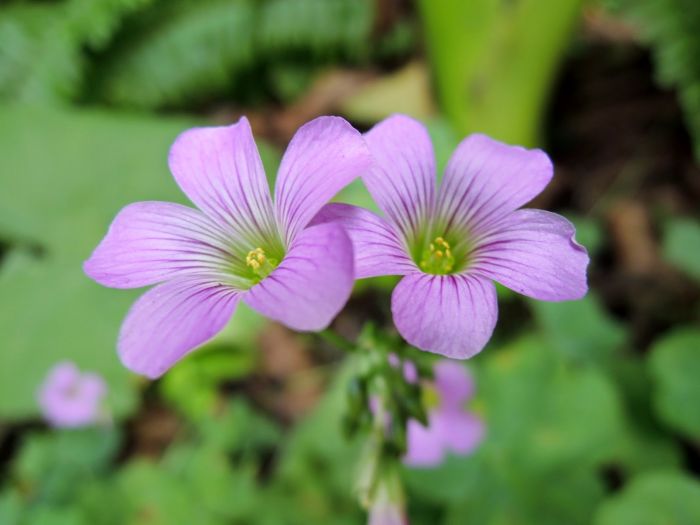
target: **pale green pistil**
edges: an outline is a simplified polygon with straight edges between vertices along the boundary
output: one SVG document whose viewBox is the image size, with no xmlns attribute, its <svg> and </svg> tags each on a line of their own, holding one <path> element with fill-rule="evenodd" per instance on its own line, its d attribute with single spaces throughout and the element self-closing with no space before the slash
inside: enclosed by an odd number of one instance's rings
<svg viewBox="0 0 700 525">
<path fill-rule="evenodd" d="M 251 270 L 256 277 L 258 282 L 266 277 L 276 268 L 279 263 L 275 260 L 267 257 L 264 250 L 258 247 L 248 253 L 246 257 L 246 264 Z"/>
<path fill-rule="evenodd" d="M 424 272 L 432 274 L 441 275 L 448 274 L 452 272 L 455 266 L 455 258 L 451 250 L 450 244 L 442 237 L 437 237 L 423 251 L 420 263 L 420 267 Z"/>
</svg>

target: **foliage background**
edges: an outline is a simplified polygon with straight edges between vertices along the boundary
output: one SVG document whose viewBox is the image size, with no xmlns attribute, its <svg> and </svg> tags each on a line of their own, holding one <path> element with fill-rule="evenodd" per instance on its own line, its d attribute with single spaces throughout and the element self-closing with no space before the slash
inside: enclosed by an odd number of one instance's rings
<svg viewBox="0 0 700 525">
<path fill-rule="evenodd" d="M 121 319 L 138 292 L 103 289 L 83 276 L 81 266 L 119 208 L 135 200 L 185 201 L 167 172 L 166 151 L 177 133 L 193 125 L 232 122 L 244 113 L 250 117 L 271 179 L 290 134 L 302 123 L 320 114 L 341 113 L 363 130 L 392 112 L 406 112 L 428 123 L 441 166 L 460 137 L 478 129 L 510 142 L 545 147 L 556 163 L 555 183 L 533 204 L 571 216 L 592 257 L 590 296 L 576 303 L 535 303 L 501 289 L 501 314 L 495 337 L 484 352 L 469 362 L 479 392 L 471 407 L 487 422 L 487 438 L 474 456 L 450 459 L 436 469 L 405 470 L 411 523 L 658 525 L 700 524 L 700 175 L 696 160 L 700 147 L 700 4 L 691 0 L 473 0 L 10 0 L 0 5 L 0 523 L 22 525 L 362 523 L 365 518 L 354 502 L 353 481 L 359 443 L 346 441 L 340 431 L 349 363 L 336 349 L 309 335 L 293 334 L 241 307 L 223 334 L 153 384 L 130 374 L 119 364 L 113 346 Z M 107 378 L 113 426 L 62 432 L 49 429 L 40 421 L 34 393 L 51 366 L 66 358 Z M 334 325 L 351 338 L 368 317 L 390 328 L 389 301 L 391 278 L 358 283 L 351 303 Z M 359 182 L 343 192 L 342 199 L 372 206 Z"/>
</svg>

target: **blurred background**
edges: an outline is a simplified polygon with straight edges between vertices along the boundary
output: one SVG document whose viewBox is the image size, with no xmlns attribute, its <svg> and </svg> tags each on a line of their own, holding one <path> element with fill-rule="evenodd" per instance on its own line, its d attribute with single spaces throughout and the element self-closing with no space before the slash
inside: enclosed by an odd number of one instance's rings
<svg viewBox="0 0 700 525">
<path fill-rule="evenodd" d="M 590 294 L 580 302 L 537 303 L 500 289 L 500 322 L 486 350 L 467 363 L 478 387 L 470 408 L 484 420 L 488 434 L 475 454 L 450 457 L 438 468 L 405 470 L 411 524 L 550 525 L 697 525 L 700 521 L 700 37 L 700 2 L 688 0 L 6 0 L 0 6 L 0 525 L 356 524 L 365 521 L 352 493 L 359 443 L 345 440 L 341 431 L 345 383 L 343 354 L 312 335 L 297 335 L 241 307 L 223 334 L 154 383 L 128 373 L 117 360 L 115 342 L 120 322 L 139 291 L 106 290 L 85 277 L 80 268 L 120 207 L 137 200 L 185 201 L 166 169 L 167 148 L 179 132 L 194 125 L 231 123 L 244 114 L 250 118 L 271 180 L 283 149 L 297 127 L 319 114 L 341 114 L 362 130 L 392 113 L 403 112 L 423 120 L 430 128 L 441 167 L 460 138 L 479 130 L 507 142 L 545 148 L 555 161 L 555 180 L 532 205 L 565 214 L 578 225 L 578 239 L 591 252 Z M 66 359 L 105 378 L 112 424 L 74 430 L 51 429 L 41 418 L 36 394 L 52 366 Z M 336 329 L 352 339 L 367 318 L 390 327 L 389 300 L 393 279 L 359 281 L 350 304 L 335 322 Z M 339 196 L 346 201 L 372 207 L 368 194 L 358 182 Z"/>
</svg>

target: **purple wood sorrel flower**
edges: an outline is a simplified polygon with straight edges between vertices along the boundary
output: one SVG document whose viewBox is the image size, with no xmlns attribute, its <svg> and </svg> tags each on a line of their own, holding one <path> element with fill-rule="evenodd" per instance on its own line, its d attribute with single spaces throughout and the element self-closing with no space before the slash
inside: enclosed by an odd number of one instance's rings
<svg viewBox="0 0 700 525">
<path fill-rule="evenodd" d="M 178 185 L 199 210 L 177 204 L 161 202 L 141 202 L 128 205 L 116 216 L 105 237 L 84 265 L 85 273 L 99 283 L 114 288 L 135 288 L 156 284 L 133 305 L 121 328 L 118 344 L 119 355 L 127 368 L 155 379 L 181 358 L 224 328 L 240 299 L 260 313 L 299 331 L 318 330 L 326 327 L 348 300 L 354 280 L 352 242 L 339 224 L 306 225 L 329 199 L 370 166 L 371 158 L 361 135 L 340 117 L 321 117 L 299 128 L 284 156 L 277 175 L 274 204 L 249 123 L 245 118 L 229 127 L 194 128 L 181 134 L 170 149 L 169 166 Z"/>
<path fill-rule="evenodd" d="M 428 425 L 424 426 L 416 420 L 410 420 L 407 429 L 407 451 L 403 462 L 410 466 L 421 467 L 437 466 L 442 462 L 449 451 L 462 456 L 471 453 L 484 438 L 484 426 L 481 420 L 465 409 L 464 405 L 473 396 L 474 390 L 473 380 L 464 367 L 456 362 L 442 360 L 434 366 L 434 382 L 423 387 L 426 394 L 428 410 Z"/>
<path fill-rule="evenodd" d="M 479 352 L 491 337 L 497 318 L 497 304 L 494 280 L 526 296 L 549 301 L 579 299 L 587 292 L 586 269 L 588 262 L 586 250 L 574 241 L 574 226 L 561 216 L 541 210 L 519 209 L 543 190 L 552 178 L 553 168 L 550 159 L 541 151 L 506 145 L 479 134 L 471 135 L 461 142 L 447 165 L 441 185 L 436 189 L 436 169 L 432 144 L 424 126 L 409 117 L 398 115 L 384 120 L 366 134 L 365 139 L 375 160 L 374 167 L 363 176 L 365 184 L 386 217 L 382 218 L 367 210 L 343 204 L 329 204 L 317 215 L 314 224 L 339 223 L 347 229 L 355 246 L 355 269 L 357 278 L 387 275 L 404 275 L 392 294 L 392 311 L 396 327 L 407 341 L 418 348 L 455 358 L 468 358 Z"/>
<path fill-rule="evenodd" d="M 86 426 L 97 422 L 105 416 L 102 403 L 106 394 L 106 385 L 101 377 L 93 373 L 81 373 L 72 362 L 61 362 L 52 368 L 38 391 L 38 401 L 43 415 L 47 422 L 55 427 L 69 428 Z"/>
</svg>

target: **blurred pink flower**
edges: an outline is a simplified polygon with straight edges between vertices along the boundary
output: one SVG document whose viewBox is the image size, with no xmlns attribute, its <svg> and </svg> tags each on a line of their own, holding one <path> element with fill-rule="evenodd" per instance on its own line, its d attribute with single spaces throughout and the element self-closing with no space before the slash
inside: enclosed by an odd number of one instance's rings
<svg viewBox="0 0 700 525">
<path fill-rule="evenodd" d="M 409 466 L 420 467 L 438 466 L 443 460 L 446 454 L 450 452 L 460 455 L 466 455 L 474 451 L 484 437 L 484 423 L 473 414 L 465 410 L 464 405 L 472 396 L 474 391 L 474 383 L 464 366 L 454 362 L 442 359 L 434 368 L 434 383 L 427 385 L 429 396 L 435 393 L 437 404 L 428 410 L 428 427 L 424 426 L 416 420 L 409 420 L 407 431 L 408 449 L 403 462 Z"/>
<path fill-rule="evenodd" d="M 107 389 L 103 380 L 99 375 L 92 373 L 81 373 L 72 362 L 61 362 L 52 368 L 39 390 L 38 399 L 43 416 L 49 424 L 55 427 L 77 427 L 86 426 L 97 422 L 103 417 L 102 405 Z"/>
</svg>

